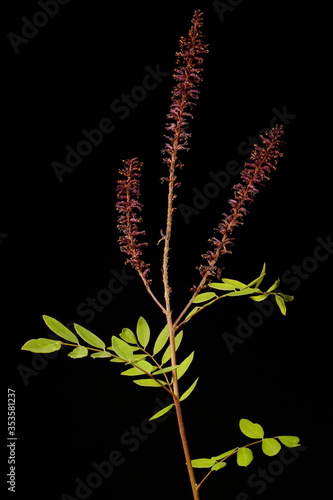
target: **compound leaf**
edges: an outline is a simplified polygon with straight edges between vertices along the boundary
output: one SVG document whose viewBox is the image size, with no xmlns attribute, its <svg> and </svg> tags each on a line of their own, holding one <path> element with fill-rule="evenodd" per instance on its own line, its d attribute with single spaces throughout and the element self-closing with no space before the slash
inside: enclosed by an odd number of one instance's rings
<svg viewBox="0 0 333 500">
<path fill-rule="evenodd" d="M 50 339 L 44 338 L 41 338 L 37 339 L 32 339 L 28 341 L 23 345 L 21 349 L 24 350 L 37 353 L 49 353 L 54 352 L 60 349 L 61 347 L 61 342 Z"/>
<path fill-rule="evenodd" d="M 55 333 L 59 336 L 71 342 L 78 343 L 78 340 L 76 336 L 67 327 L 57 320 L 49 316 L 45 315 L 42 316 L 42 317 L 47 326 Z"/>
</svg>

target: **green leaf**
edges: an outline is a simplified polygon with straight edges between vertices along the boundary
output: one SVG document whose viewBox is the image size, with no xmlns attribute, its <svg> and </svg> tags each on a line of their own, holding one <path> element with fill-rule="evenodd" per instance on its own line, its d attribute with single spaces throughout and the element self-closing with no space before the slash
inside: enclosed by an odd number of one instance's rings
<svg viewBox="0 0 333 500">
<path fill-rule="evenodd" d="M 199 376 L 194 382 L 183 394 L 180 398 L 179 401 L 183 401 L 192 393 L 196 386 L 199 379 Z"/>
<path fill-rule="evenodd" d="M 164 353 L 163 354 L 161 362 L 161 365 L 164 365 L 171 357 L 170 345 L 168 345 Z M 183 337 L 183 331 L 180 331 L 175 337 L 175 347 L 176 351 L 178 349 Z"/>
<path fill-rule="evenodd" d="M 213 292 L 203 292 L 205 293 L 198 294 L 193 301 L 193 303 L 200 303 L 205 302 L 214 298 L 218 296 Z"/>
<path fill-rule="evenodd" d="M 286 302 L 292 301 L 294 300 L 294 296 L 282 294 L 282 292 L 280 295 L 284 300 Z"/>
<path fill-rule="evenodd" d="M 139 361 L 143 360 L 147 358 L 147 354 L 133 354 L 132 358 L 131 356 L 131 362 L 133 363 L 137 363 L 135 362 Z"/>
<path fill-rule="evenodd" d="M 158 336 L 155 342 L 153 350 L 153 355 L 155 355 L 162 350 L 167 341 L 169 337 L 168 330 L 168 326 L 166 325 L 162 330 Z"/>
<path fill-rule="evenodd" d="M 259 439 L 263 438 L 264 434 L 264 432 L 262 426 L 256 423 L 252 423 L 250 420 L 246 419 L 241 419 L 239 423 L 240 429 L 242 433 L 248 437 L 253 438 Z"/>
<path fill-rule="evenodd" d="M 253 455 L 252 451 L 248 448 L 240 448 L 237 452 L 237 464 L 240 466 L 246 467 L 247 466 L 251 463 L 253 459 Z"/>
<path fill-rule="evenodd" d="M 212 289 L 223 290 L 235 290 L 235 286 L 230 284 L 224 283 L 217 283 L 213 282 L 215 283 L 209 283 L 209 287 L 214 288 Z"/>
<path fill-rule="evenodd" d="M 267 289 L 266 292 L 270 292 L 275 290 L 279 285 L 280 283 L 280 279 L 277 279 L 270 288 Z"/>
<path fill-rule="evenodd" d="M 264 263 L 262 270 L 258 278 L 257 278 L 251 282 L 247 285 L 248 287 L 255 286 L 259 287 L 266 273 L 266 263 Z"/>
<path fill-rule="evenodd" d="M 226 279 L 222 279 L 223 282 L 234 286 L 234 288 L 242 289 L 247 287 L 248 285 L 245 284 L 237 280 L 231 279 L 230 279 L 224 278 Z"/>
<path fill-rule="evenodd" d="M 144 373 L 143 371 L 136 367 L 132 367 L 132 368 L 126 370 L 122 372 L 121 371 L 121 375 L 130 376 L 134 376 L 143 375 Z"/>
<path fill-rule="evenodd" d="M 265 300 L 268 296 L 268 294 L 262 294 L 258 295 L 252 296 L 250 298 L 255 301 L 259 302 Z"/>
<path fill-rule="evenodd" d="M 86 357 L 88 354 L 88 350 L 87 348 L 83 346 L 79 346 L 69 353 L 68 354 L 69 357 L 73 358 L 73 359 Z"/>
<path fill-rule="evenodd" d="M 149 420 L 152 420 L 160 417 L 169 411 L 174 405 L 173 403 L 165 407 L 153 415 Z"/>
<path fill-rule="evenodd" d="M 134 334 L 131 330 L 127 328 L 123 328 L 121 333 L 119 335 L 121 339 L 128 343 L 137 345 L 137 340 Z"/>
<path fill-rule="evenodd" d="M 210 457 L 213 459 L 217 461 L 218 460 L 220 460 L 233 454 L 237 449 L 238 448 L 233 448 L 235 449 L 232 449 L 217 456 Z"/>
<path fill-rule="evenodd" d="M 283 315 L 286 315 L 286 307 L 284 299 L 280 296 L 279 295 L 275 295 L 276 302 L 280 310 Z"/>
<path fill-rule="evenodd" d="M 112 357 L 112 359 L 110 359 L 110 362 L 119 363 L 126 363 L 126 360 L 117 358 L 118 357 Z"/>
<path fill-rule="evenodd" d="M 178 380 L 182 377 L 189 367 L 193 360 L 194 354 L 194 350 L 190 355 L 181 362 L 177 369 L 177 378 Z"/>
<path fill-rule="evenodd" d="M 59 336 L 71 342 L 78 343 L 78 339 L 77 338 L 67 327 L 57 320 L 49 316 L 45 315 L 42 316 L 42 317 L 47 326 L 55 333 Z"/>
<path fill-rule="evenodd" d="M 132 360 L 133 354 L 133 348 L 123 340 L 114 336 L 112 336 L 112 347 L 115 352 L 119 357 L 124 359 L 128 361 Z"/>
<path fill-rule="evenodd" d="M 181 365 L 173 365 L 175 366 L 171 366 L 161 369 L 159 369 L 153 372 L 154 377 L 156 375 L 157 375 L 169 372 L 174 370 L 180 366 Z"/>
<path fill-rule="evenodd" d="M 213 471 L 217 471 L 225 467 L 226 465 L 227 467 L 227 463 L 225 462 L 218 462 L 220 463 L 216 463 L 211 469 Z"/>
<path fill-rule="evenodd" d="M 161 385 L 166 385 L 166 382 L 159 380 L 160 383 L 159 384 L 157 380 L 152 379 L 148 378 L 150 379 L 142 379 L 134 380 L 132 381 L 138 385 L 148 387 L 161 387 Z"/>
<path fill-rule="evenodd" d="M 260 291 L 260 289 L 256 288 L 244 288 L 240 290 L 228 293 L 228 296 L 234 296 L 249 295 L 253 293 L 261 292 Z"/>
<path fill-rule="evenodd" d="M 268 456 L 273 456 L 280 452 L 281 447 L 280 443 L 275 439 L 273 438 L 267 438 L 263 440 L 262 445 L 262 451 Z"/>
<path fill-rule="evenodd" d="M 286 435 L 288 436 L 278 436 L 278 438 L 282 444 L 288 447 L 293 447 L 300 446 L 300 442 L 299 444 L 300 439 L 296 436 L 290 436 Z"/>
<path fill-rule="evenodd" d="M 91 358 L 110 358 L 112 355 L 106 351 L 102 352 L 97 352 L 90 355 Z"/>
<path fill-rule="evenodd" d="M 192 467 L 195 468 L 210 468 L 215 465 L 215 460 L 210 459 L 206 458 L 200 458 L 202 459 L 197 459 L 191 460 Z"/>
<path fill-rule="evenodd" d="M 141 345 L 145 348 L 147 345 L 149 341 L 150 337 L 150 329 L 148 324 L 144 318 L 140 317 L 137 324 L 137 328 L 136 331 L 138 339 Z"/>
<path fill-rule="evenodd" d="M 50 339 L 44 338 L 40 338 L 38 339 L 32 339 L 26 342 L 21 348 L 22 350 L 26 350 L 31 352 L 40 353 L 49 353 L 54 352 L 60 349 L 61 347 L 61 342 Z"/>
<path fill-rule="evenodd" d="M 79 336 L 86 342 L 90 345 L 104 350 L 105 348 L 105 344 L 101 339 L 91 332 L 85 328 L 79 325 L 74 323 L 74 327 Z"/>
<path fill-rule="evenodd" d="M 185 322 L 189 320 L 191 316 L 192 316 L 198 311 L 202 308 L 198 306 L 197 306 L 193 308 L 190 312 L 185 318 Z"/>
</svg>

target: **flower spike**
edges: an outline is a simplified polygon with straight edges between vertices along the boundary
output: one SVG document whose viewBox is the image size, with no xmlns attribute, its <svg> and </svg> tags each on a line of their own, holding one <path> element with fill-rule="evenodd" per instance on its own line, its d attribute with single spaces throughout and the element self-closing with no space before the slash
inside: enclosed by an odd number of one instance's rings
<svg viewBox="0 0 333 500">
<path fill-rule="evenodd" d="M 142 221 L 142 217 L 139 214 L 144 206 L 139 202 L 140 194 L 140 183 L 141 169 L 144 164 L 138 161 L 136 157 L 128 160 L 123 160 L 124 168 L 118 172 L 126 178 L 118 180 L 117 191 L 117 195 L 118 201 L 115 207 L 119 213 L 117 227 L 120 233 L 118 241 L 120 245 L 120 250 L 128 255 L 126 262 L 132 266 L 139 274 L 145 283 L 149 284 L 151 280 L 146 279 L 150 269 L 150 265 L 145 263 L 141 258 L 143 246 L 147 246 L 147 242 L 139 242 L 138 237 L 145 235 L 145 231 L 139 229 L 139 225 Z"/>
<path fill-rule="evenodd" d="M 231 253 L 230 247 L 233 243 L 232 233 L 235 227 L 243 224 L 243 218 L 248 212 L 245 207 L 249 204 L 253 202 L 256 195 L 259 191 L 259 186 L 263 186 L 265 181 L 270 179 L 271 170 L 275 170 L 279 159 L 283 154 L 280 149 L 284 142 L 279 138 L 284 134 L 282 125 L 277 125 L 273 128 L 265 132 L 265 136 L 261 136 L 262 145 L 255 144 L 249 161 L 244 163 L 244 168 L 241 174 L 241 182 L 233 186 L 234 195 L 232 199 L 228 200 L 231 209 L 229 213 L 223 213 L 223 219 L 216 231 L 219 236 L 212 237 L 209 241 L 212 245 L 213 249 L 201 256 L 207 261 L 208 265 L 202 265 L 198 268 L 202 277 L 215 276 L 219 273 L 219 269 L 216 264 L 220 256 L 227 253 Z"/>
</svg>

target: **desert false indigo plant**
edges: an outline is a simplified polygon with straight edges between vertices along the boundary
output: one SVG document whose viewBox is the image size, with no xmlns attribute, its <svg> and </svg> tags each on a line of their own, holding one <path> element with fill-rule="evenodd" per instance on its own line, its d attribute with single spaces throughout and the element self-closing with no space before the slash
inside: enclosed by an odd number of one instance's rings
<svg viewBox="0 0 333 500">
<path fill-rule="evenodd" d="M 179 186 L 178 175 L 183 166 L 179 158 L 180 153 L 187 150 L 190 136 L 188 129 L 194 108 L 199 96 L 198 88 L 203 70 L 203 57 L 207 50 L 202 33 L 202 12 L 198 9 L 194 14 L 188 36 L 181 38 L 174 76 L 175 80 L 166 130 L 166 143 L 163 152 L 163 161 L 169 175 L 160 179 L 168 184 L 166 224 L 159 243 L 163 244 L 162 273 L 164 297 L 159 300 L 153 292 L 149 265 L 143 259 L 143 249 L 148 245 L 143 239 L 145 233 L 141 226 L 142 220 L 141 213 L 143 205 L 140 200 L 140 182 L 142 163 L 136 158 L 127 159 L 123 163 L 117 187 L 117 205 L 120 250 L 127 255 L 126 261 L 139 275 L 145 288 L 160 309 L 164 319 L 164 327 L 157 335 L 151 336 L 149 324 L 144 317 L 139 317 L 135 332 L 129 328 L 123 328 L 119 336 L 112 336 L 111 345 L 107 347 L 103 340 L 82 326 L 74 324 L 73 332 L 54 318 L 44 315 L 43 319 L 48 327 L 66 342 L 44 338 L 28 340 L 21 349 L 41 353 L 48 353 L 58 350 L 64 345 L 74 348 L 67 354 L 72 358 L 81 358 L 89 355 L 93 358 L 106 358 L 124 368 L 121 374 L 132 378 L 136 385 L 165 390 L 172 398 L 173 402 L 150 417 L 156 420 L 174 407 L 193 498 L 199 500 L 201 487 L 210 474 L 225 467 L 229 459 L 235 454 L 238 466 L 248 466 L 254 458 L 250 446 L 260 443 L 263 452 L 269 456 L 277 455 L 283 445 L 289 447 L 299 446 L 299 438 L 292 436 L 265 437 L 262 426 L 244 418 L 240 419 L 239 426 L 242 433 L 255 441 L 207 458 L 191 458 L 182 411 L 182 403 L 195 389 L 198 378 L 185 390 L 179 388 L 179 381 L 193 361 L 194 351 L 182 361 L 177 360 L 177 350 L 183 338 L 183 327 L 204 309 L 222 299 L 247 295 L 252 300 L 261 301 L 273 295 L 282 314 L 286 314 L 286 303 L 294 298 L 278 291 L 279 279 L 267 289 L 260 288 L 265 275 L 265 264 L 258 277 L 247 283 L 221 276 L 220 259 L 224 254 L 231 253 L 234 240 L 234 230 L 243 223 L 250 204 L 276 167 L 281 156 L 283 128 L 277 125 L 261 137 L 261 145 L 255 145 L 250 158 L 245 164 L 238 183 L 233 188 L 233 197 L 229 200 L 230 210 L 223 217 L 210 241 L 210 247 L 202 257 L 204 261 L 198 267 L 198 284 L 191 289 L 191 297 L 177 318 L 173 316 L 171 304 L 171 290 L 169 282 L 169 266 L 170 244 L 177 186 Z M 200 479 L 196 478 L 195 469 L 205 469 Z"/>
</svg>

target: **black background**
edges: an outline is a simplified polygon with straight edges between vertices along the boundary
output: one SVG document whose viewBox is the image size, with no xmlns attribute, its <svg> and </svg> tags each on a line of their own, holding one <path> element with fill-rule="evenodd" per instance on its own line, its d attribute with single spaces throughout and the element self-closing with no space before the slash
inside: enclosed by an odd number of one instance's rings
<svg viewBox="0 0 333 500">
<path fill-rule="evenodd" d="M 259 195 L 244 226 L 238 230 L 233 255 L 224 258 L 225 276 L 247 281 L 257 276 L 265 260 L 268 286 L 279 276 L 288 276 L 282 291 L 296 295 L 284 318 L 277 310 L 230 352 L 224 338 L 225 331 L 237 336 L 238 317 L 248 320 L 255 306 L 248 300 L 229 301 L 208 309 L 187 325 L 179 357 L 184 357 L 195 349 L 195 361 L 182 383 L 183 390 L 199 375 L 199 386 L 183 407 L 193 457 L 210 456 L 247 442 L 237 427 L 240 417 L 262 423 L 267 435 L 288 434 L 300 436 L 303 448 L 292 463 L 280 465 L 254 448 L 255 459 L 248 468 L 240 468 L 230 459 L 227 469 L 213 475 L 202 488 L 202 500 L 248 498 L 276 499 L 307 495 L 326 499 L 331 490 L 326 448 L 332 414 L 331 386 L 329 259 L 318 263 L 312 259 L 320 237 L 326 242 L 330 234 L 330 146 L 326 124 L 332 114 L 328 107 L 328 59 L 324 8 L 301 2 L 242 1 L 223 14 L 213 2 L 87 2 L 71 1 L 15 51 L 6 34 L 21 35 L 24 15 L 30 21 L 41 8 L 37 2 L 7 2 L 4 30 L 3 161 L 1 172 L 1 242 L 0 247 L 3 360 L 8 388 L 16 390 L 16 498 L 80 498 L 75 491 L 78 477 L 85 483 L 95 470 L 92 464 L 104 461 L 117 449 L 126 460 L 84 498 L 101 499 L 191 499 L 174 415 L 153 427 L 145 427 L 159 397 L 164 402 L 166 397 L 157 390 L 137 387 L 106 360 L 71 360 L 64 351 L 47 360 L 19 349 L 28 339 L 48 336 L 41 314 L 52 316 L 65 323 L 74 321 L 92 330 L 107 342 L 125 326 L 134 329 L 139 315 L 145 316 L 155 335 L 163 326 L 163 318 L 137 278 L 131 279 L 98 313 L 83 316 L 78 306 L 107 287 L 114 271 L 124 272 L 123 256 L 117 246 L 115 187 L 122 159 L 138 155 L 145 164 L 142 182 L 145 227 L 150 245 L 146 254 L 153 267 L 154 289 L 161 298 L 160 271 L 162 245 L 155 246 L 165 222 L 166 187 L 158 179 L 166 174 L 160 155 L 172 83 L 172 74 L 179 37 L 186 34 L 195 8 L 204 10 L 206 42 L 210 45 L 199 102 L 192 125 L 191 151 L 181 158 L 185 162 L 177 201 L 193 207 L 194 188 L 203 193 L 212 172 L 222 172 L 230 159 L 242 164 L 246 158 L 240 145 L 269 125 L 275 110 L 285 113 L 285 154 L 270 182 Z M 175 218 L 170 275 L 174 312 L 179 312 L 190 296 L 189 288 L 198 281 L 197 267 L 226 206 L 234 180 L 186 221 L 179 210 Z M 52 162 L 65 163 L 67 145 L 75 149 L 83 138 L 82 130 L 94 130 L 104 117 L 112 120 L 116 128 L 74 168 L 57 179 Z M 124 118 L 109 107 L 141 84 L 149 68 L 157 68 L 168 75 Z M 269 467 L 269 481 L 251 487 L 249 476 Z M 143 441 L 124 442 L 124 433 L 132 433 L 132 426 L 143 426 Z"/>
</svg>

